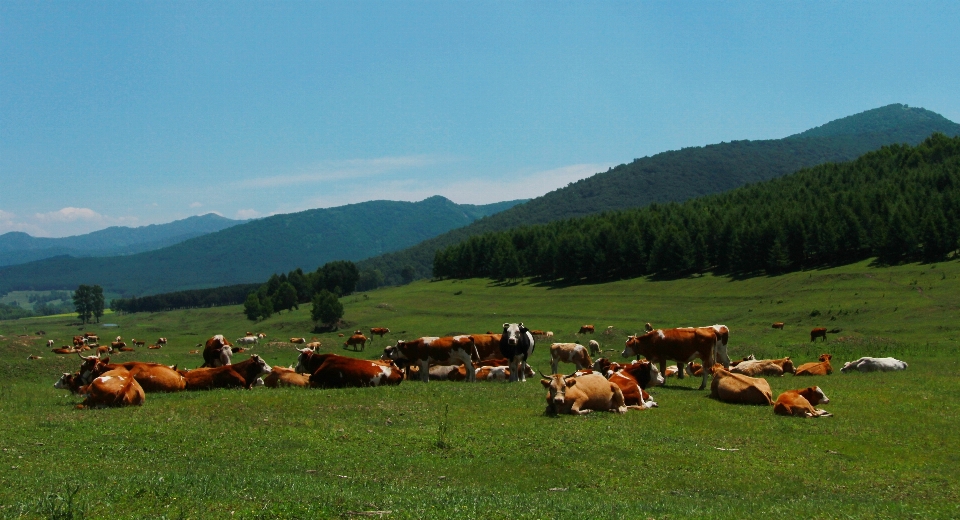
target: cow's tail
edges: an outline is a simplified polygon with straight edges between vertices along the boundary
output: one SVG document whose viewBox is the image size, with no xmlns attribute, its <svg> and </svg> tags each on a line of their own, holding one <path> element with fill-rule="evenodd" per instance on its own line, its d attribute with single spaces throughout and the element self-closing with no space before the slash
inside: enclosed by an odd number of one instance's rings
<svg viewBox="0 0 960 520">
<path fill-rule="evenodd" d="M 472 348 L 471 358 L 471 362 L 473 362 L 473 360 L 474 356 L 476 358 L 476 362 L 478 362 L 482 361 L 479 355 L 478 350 L 476 347 L 475 343 L 473 343 Z"/>
</svg>

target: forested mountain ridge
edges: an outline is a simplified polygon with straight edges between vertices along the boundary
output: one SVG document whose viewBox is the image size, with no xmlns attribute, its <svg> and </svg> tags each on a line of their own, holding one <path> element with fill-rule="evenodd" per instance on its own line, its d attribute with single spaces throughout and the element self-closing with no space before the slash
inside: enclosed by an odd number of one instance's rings
<svg viewBox="0 0 960 520">
<path fill-rule="evenodd" d="M 355 260 L 410 246 L 508 206 L 511 202 L 480 206 L 460 206 L 442 197 L 436 196 L 418 202 L 376 201 L 271 216 L 202 236 L 163 249 L 127 256 L 100 258 L 82 258 L 60 257 L 0 268 L 0 295 L 15 290 L 73 289 L 80 283 L 101 285 L 107 292 L 141 296 L 148 294 L 248 283 L 259 283 L 276 273 L 300 268 L 311 270 L 332 260 Z"/>
<path fill-rule="evenodd" d="M 66 255 L 77 257 L 126 255 L 163 248 L 199 236 L 218 231 L 246 222 L 242 220 L 232 220 L 213 213 L 200 216 L 194 216 L 164 224 L 158 224 L 136 227 L 113 226 L 87 234 L 58 238 L 34 237 L 26 233 L 18 232 L 11 232 L 0 235 L 0 266 L 19 264 L 51 257 Z"/>
<path fill-rule="evenodd" d="M 407 249 L 368 259 L 358 263 L 361 270 L 381 270 L 389 283 L 399 283 L 401 269 L 412 267 L 418 277 L 431 277 L 435 252 L 478 234 L 616 210 L 646 206 L 652 203 L 679 201 L 729 190 L 747 184 L 774 178 L 823 163 L 849 161 L 884 145 L 903 143 L 916 145 L 936 131 L 952 137 L 960 134 L 960 125 L 926 109 L 893 104 L 836 120 L 811 130 L 777 140 L 737 141 L 665 152 L 623 164 L 467 226 L 449 232 Z"/>
<path fill-rule="evenodd" d="M 677 276 L 710 270 L 721 273 L 772 274 L 804 268 L 838 265 L 875 257 L 884 264 L 921 260 L 934 263 L 955 255 L 960 245 L 960 138 L 935 134 L 916 147 L 892 144 L 847 163 L 822 165 L 779 178 L 680 203 L 655 204 L 640 208 L 479 235 L 435 253 L 434 274 L 439 277 L 512 279 L 531 276 L 546 280 L 601 280 L 652 275 Z"/>
</svg>

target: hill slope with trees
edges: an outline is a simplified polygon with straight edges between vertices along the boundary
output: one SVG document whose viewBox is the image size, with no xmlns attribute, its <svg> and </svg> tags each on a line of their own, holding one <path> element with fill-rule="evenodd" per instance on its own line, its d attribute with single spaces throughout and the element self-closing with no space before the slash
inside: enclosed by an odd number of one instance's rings
<svg viewBox="0 0 960 520">
<path fill-rule="evenodd" d="M 471 236 L 527 225 L 544 223 L 608 211 L 640 207 L 655 203 L 678 202 L 789 174 L 801 169 L 827 163 L 848 161 L 886 145 L 902 143 L 916 145 L 936 131 L 952 137 L 960 134 L 960 125 L 928 110 L 895 104 L 846 117 L 783 139 L 730 142 L 666 152 L 621 165 L 502 212 L 404 250 L 368 259 L 358 263 L 362 271 L 380 270 L 388 283 L 401 283 L 403 270 L 413 271 L 418 279 L 431 276 L 435 251 L 462 242 Z"/>
<path fill-rule="evenodd" d="M 526 277 L 573 282 L 627 278 L 649 275 L 672 277 L 710 270 L 746 275 L 762 273 L 774 274 L 804 268 L 840 265 L 874 257 L 881 263 L 894 264 L 905 261 L 937 262 L 955 255 L 960 243 L 960 138 L 936 133 L 918 146 L 891 145 L 844 164 L 826 164 L 776 179 L 680 203 L 656 204 L 638 209 L 608 213 L 476 236 L 435 253 L 434 274 L 439 277 L 512 279 Z"/>
<path fill-rule="evenodd" d="M 275 273 L 301 268 L 308 271 L 333 260 L 355 260 L 407 247 L 519 202 L 505 202 L 483 206 L 458 205 L 442 197 L 436 196 L 419 202 L 373 201 L 332 208 L 311 210 L 268 217 L 188 240 L 170 247 L 134 255 L 104 258 L 57 257 L 24 264 L 0 268 L 0 295 L 15 290 L 73 289 L 82 283 L 100 285 L 108 292 L 136 296 L 209 287 L 261 282 Z"/>
</svg>

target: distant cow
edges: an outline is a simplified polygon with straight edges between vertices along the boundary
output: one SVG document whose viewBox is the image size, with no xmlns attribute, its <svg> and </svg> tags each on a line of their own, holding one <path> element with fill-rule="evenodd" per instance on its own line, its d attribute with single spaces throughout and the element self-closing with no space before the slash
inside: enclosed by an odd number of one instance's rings
<svg viewBox="0 0 960 520">
<path fill-rule="evenodd" d="M 832 366 L 830 361 L 833 357 L 829 354 L 821 354 L 818 359 L 818 362 L 814 362 L 806 363 L 797 368 L 794 374 L 796 376 L 828 375 L 832 374 Z"/>
<path fill-rule="evenodd" d="M 390 333 L 390 329 L 385 327 L 374 327 L 370 329 L 371 337 L 371 339 L 373 335 L 378 335 L 382 338 L 385 334 Z"/>
<path fill-rule="evenodd" d="M 203 356 L 204 362 L 200 368 L 210 368 L 222 366 L 230 364 L 229 356 L 232 355 L 232 346 L 224 336 L 218 334 L 208 339 L 205 344 L 203 352 Z"/>
<path fill-rule="evenodd" d="M 131 342 L 137 347 L 144 347 L 146 343 L 144 340 L 142 340 L 132 339 Z"/>
<path fill-rule="evenodd" d="M 596 331 L 594 325 L 584 325 L 582 326 L 581 326 L 577 334 L 584 334 L 588 333 L 592 334 Z"/>
<path fill-rule="evenodd" d="M 546 399 L 547 406 L 545 413 L 552 414 L 567 413 L 577 415 L 583 415 L 595 410 L 623 413 L 628 409 L 624 402 L 624 397 L 620 388 L 599 374 L 593 373 L 577 377 L 555 374 L 542 378 L 541 383 L 548 391 Z"/>
<path fill-rule="evenodd" d="M 737 373 L 753 377 L 758 375 L 771 376 L 781 376 L 785 373 L 795 373 L 795 368 L 793 362 L 789 357 L 779 359 L 753 360 L 740 362 L 729 370 L 733 373 Z"/>
<path fill-rule="evenodd" d="M 248 359 L 236 364 L 190 370 L 182 370 L 178 371 L 184 378 L 186 382 L 186 390 L 206 390 L 216 388 L 244 388 L 249 389 L 256 384 L 261 375 L 269 374 L 273 369 L 261 358 L 255 354 Z M 224 351 L 230 348 L 223 348 Z"/>
<path fill-rule="evenodd" d="M 164 345 L 166 345 L 168 341 L 167 338 L 163 337 L 159 338 L 158 338 L 155 344 L 159 346 Z"/>
<path fill-rule="evenodd" d="M 711 397 L 725 402 L 749 404 L 773 405 L 772 392 L 767 381 L 761 378 L 754 378 L 739 374 L 735 374 L 725 370 L 720 363 L 713 365 L 712 371 L 714 378 L 711 384 Z"/>
<path fill-rule="evenodd" d="M 510 360 L 510 368 L 511 372 L 510 381 L 526 381 L 527 358 L 533 353 L 535 346 L 535 341 L 529 330 L 522 323 L 504 323 L 500 344 L 500 349 L 503 356 Z"/>
<path fill-rule="evenodd" d="M 558 367 L 560 362 L 575 364 L 577 370 L 583 368 L 590 367 L 593 363 L 586 348 L 582 345 L 574 343 L 553 343 L 550 347 L 551 365 L 552 373 L 557 374 L 559 371 Z"/>
<path fill-rule="evenodd" d="M 866 357 L 862 357 L 855 361 L 845 363 L 841 370 L 842 374 L 855 371 L 863 372 L 884 371 L 893 371 L 904 370 L 908 368 L 908 364 L 904 362 L 891 357 L 882 358 Z"/>
<path fill-rule="evenodd" d="M 54 340 L 50 339 L 52 340 L 48 340 L 47 343 L 48 348 L 53 348 L 55 343 Z"/>
<path fill-rule="evenodd" d="M 289 341 L 290 343 L 299 344 L 303 344 L 307 342 L 306 338 L 299 337 L 301 338 L 290 338 Z"/>
<path fill-rule="evenodd" d="M 250 335 L 249 335 L 236 339 L 236 343 L 243 345 L 243 344 L 250 345 L 259 344 L 259 340 L 256 336 Z"/>
<path fill-rule="evenodd" d="M 589 353 L 593 355 L 601 355 L 601 348 L 599 343 L 595 340 L 590 340 L 588 344 L 589 349 Z"/>
<path fill-rule="evenodd" d="M 803 417 L 829 417 L 833 415 L 824 410 L 814 408 L 819 404 L 827 404 L 831 401 L 825 395 L 819 386 L 802 389 L 792 390 L 788 390 L 779 395 L 774 406 L 774 414 Z"/>
<path fill-rule="evenodd" d="M 411 341 L 398 341 L 396 345 L 385 349 L 381 359 L 390 359 L 396 362 L 415 363 L 420 364 L 420 377 L 423 382 L 429 381 L 429 373 L 428 369 L 430 364 L 451 365 L 463 364 L 466 368 L 472 367 L 472 360 L 477 356 L 475 347 L 472 337 L 462 335 L 451 337 L 424 337 Z M 466 374 L 469 381 L 475 381 L 475 374 L 473 370 L 467 370 Z"/>
<path fill-rule="evenodd" d="M 658 329 L 640 336 L 630 336 L 625 343 L 625 348 L 622 353 L 622 357 L 643 356 L 652 362 L 659 363 L 661 373 L 665 373 L 667 361 L 672 360 L 681 365 L 699 357 L 705 366 L 710 366 L 714 360 L 714 353 L 718 341 L 716 331 L 711 328 L 681 328 L 677 329 Z M 706 388 L 708 371 L 703 371 L 701 389 Z M 683 371 L 678 371 L 678 377 L 683 379 Z"/>
<path fill-rule="evenodd" d="M 811 342 L 815 341 L 815 339 L 819 337 L 822 341 L 826 341 L 827 329 L 822 327 L 818 327 L 820 328 L 815 328 L 810 331 Z"/>
<path fill-rule="evenodd" d="M 357 331 L 347 339 L 344 344 L 345 348 L 349 346 L 355 350 L 359 350 L 361 351 L 365 349 L 365 344 L 368 339 L 359 331 Z M 356 349 L 358 345 L 360 348 Z"/>
<path fill-rule="evenodd" d="M 322 344 L 320 341 L 314 341 L 309 343 L 308 342 L 305 346 L 306 348 L 310 348 L 314 350 L 321 348 Z"/>
<path fill-rule="evenodd" d="M 651 323 L 647 322 L 646 324 L 645 322 L 645 330 L 646 332 L 650 332 L 654 330 L 653 325 L 652 327 Z"/>
<path fill-rule="evenodd" d="M 784 327 L 784 322 L 776 322 L 772 324 L 772 328 L 782 330 Z"/>
</svg>

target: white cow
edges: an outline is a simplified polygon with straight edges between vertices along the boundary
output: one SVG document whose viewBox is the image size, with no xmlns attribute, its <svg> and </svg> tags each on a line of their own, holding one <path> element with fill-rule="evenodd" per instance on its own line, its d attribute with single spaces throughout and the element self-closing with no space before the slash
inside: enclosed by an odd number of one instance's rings
<svg viewBox="0 0 960 520">
<path fill-rule="evenodd" d="M 236 341 L 237 344 L 259 344 L 259 339 L 255 336 L 244 336 L 246 337 L 238 338 Z"/>
<path fill-rule="evenodd" d="M 49 341 L 48 339 L 47 345 L 49 348 L 53 348 L 54 344 L 54 340 L 50 339 Z"/>
<path fill-rule="evenodd" d="M 891 371 L 904 370 L 908 367 L 907 363 L 891 357 L 882 358 L 862 357 L 855 361 L 845 363 L 840 372 L 851 372 L 855 370 L 862 372 L 883 371 Z"/>
</svg>

